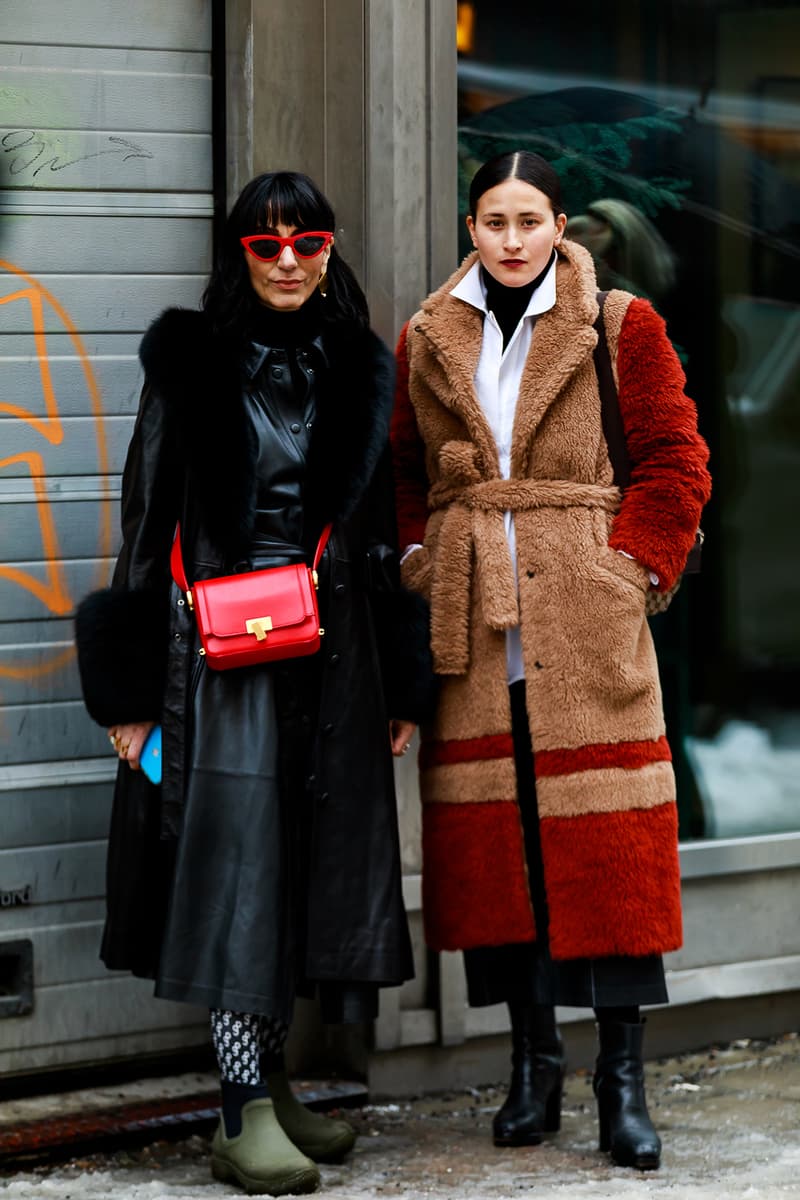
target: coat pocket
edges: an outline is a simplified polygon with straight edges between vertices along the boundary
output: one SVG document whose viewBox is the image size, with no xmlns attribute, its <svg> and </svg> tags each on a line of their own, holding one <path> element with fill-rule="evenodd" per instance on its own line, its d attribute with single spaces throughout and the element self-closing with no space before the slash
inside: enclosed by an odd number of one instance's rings
<svg viewBox="0 0 800 1200">
<path fill-rule="evenodd" d="M 613 548 L 606 546 L 601 554 L 602 565 L 614 575 L 623 581 L 645 594 L 651 587 L 649 571 L 637 560 L 629 558 Z"/>
<path fill-rule="evenodd" d="M 644 597 L 651 587 L 649 570 L 637 560 L 628 557 L 610 546 L 608 542 L 610 523 L 605 513 L 596 510 L 593 515 L 593 529 L 596 547 L 596 563 L 601 573 L 628 588 L 633 588 Z"/>
</svg>

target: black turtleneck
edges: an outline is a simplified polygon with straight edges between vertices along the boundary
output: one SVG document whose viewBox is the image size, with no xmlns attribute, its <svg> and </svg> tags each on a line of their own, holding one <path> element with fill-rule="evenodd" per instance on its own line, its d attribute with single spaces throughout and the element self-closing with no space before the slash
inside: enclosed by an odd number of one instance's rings
<svg viewBox="0 0 800 1200">
<path fill-rule="evenodd" d="M 506 348 L 535 290 L 540 286 L 548 272 L 556 255 L 555 249 L 543 270 L 530 283 L 517 287 L 513 287 L 502 284 L 491 275 L 482 264 L 481 275 L 486 291 L 487 309 L 493 313 L 503 335 L 503 351 Z"/>
<path fill-rule="evenodd" d="M 316 289 L 306 302 L 298 309 L 286 311 L 274 309 L 260 303 L 255 310 L 252 327 L 252 338 L 259 344 L 273 348 L 287 348 L 308 345 L 318 336 L 322 328 L 324 312 L 323 308 L 324 300 Z"/>
</svg>

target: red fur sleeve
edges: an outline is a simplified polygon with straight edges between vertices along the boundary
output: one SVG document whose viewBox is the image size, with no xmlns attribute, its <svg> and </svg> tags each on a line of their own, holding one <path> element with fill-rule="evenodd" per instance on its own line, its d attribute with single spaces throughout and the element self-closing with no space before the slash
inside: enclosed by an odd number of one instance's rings
<svg viewBox="0 0 800 1200">
<path fill-rule="evenodd" d="M 659 589 L 669 589 L 681 573 L 695 537 L 702 510 L 709 497 L 711 481 L 707 469 L 708 447 L 697 431 L 697 412 L 693 401 L 684 393 L 685 377 L 662 320 L 647 301 L 637 298 L 630 303 L 621 327 L 617 357 L 620 408 L 631 465 L 631 481 L 613 525 L 610 546 L 628 552 L 659 577 Z"/>
<path fill-rule="evenodd" d="M 419 432 L 408 389 L 409 369 L 406 340 L 408 328 L 407 322 L 401 331 L 396 350 L 397 365 L 395 402 L 390 431 L 394 471 L 396 504 L 399 538 L 401 550 L 409 545 L 422 542 L 428 517 L 427 494 L 429 486 L 425 464 L 424 445 Z"/>
</svg>

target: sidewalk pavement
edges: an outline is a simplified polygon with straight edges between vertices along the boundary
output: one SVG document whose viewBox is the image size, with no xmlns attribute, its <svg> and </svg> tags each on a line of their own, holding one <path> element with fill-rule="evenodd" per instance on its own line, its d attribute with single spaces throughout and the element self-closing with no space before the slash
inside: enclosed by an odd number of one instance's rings
<svg viewBox="0 0 800 1200">
<path fill-rule="evenodd" d="M 633 1200 L 643 1197 L 670 1200 L 776 1200 L 800 1196 L 800 1039 L 795 1032 L 769 1041 L 740 1041 L 730 1046 L 647 1064 L 649 1108 L 665 1144 L 661 1170 L 645 1174 L 615 1167 L 597 1149 L 596 1117 L 589 1073 L 578 1072 L 568 1075 L 561 1131 L 539 1147 L 500 1150 L 491 1144 L 491 1118 L 503 1097 L 502 1088 L 479 1088 L 394 1103 L 376 1103 L 347 1112 L 360 1133 L 355 1149 L 342 1165 L 323 1167 L 321 1197 L 332 1200 L 510 1200 L 526 1196 L 570 1200 Z M 186 1140 L 87 1156 L 60 1165 L 23 1169 L 0 1178 L 0 1200 L 239 1200 L 239 1192 L 210 1178 L 207 1138 L 194 1135 Z"/>
</svg>

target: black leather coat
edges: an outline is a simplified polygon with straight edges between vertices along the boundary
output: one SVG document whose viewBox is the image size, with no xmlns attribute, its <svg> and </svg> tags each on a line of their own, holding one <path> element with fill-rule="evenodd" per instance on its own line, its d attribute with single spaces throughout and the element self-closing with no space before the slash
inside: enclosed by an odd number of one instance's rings
<svg viewBox="0 0 800 1200">
<path fill-rule="evenodd" d="M 301 538 L 309 556 L 324 523 L 334 521 L 319 598 L 326 631 L 319 666 L 319 713 L 310 715 L 300 704 L 281 713 L 287 736 L 306 737 L 308 722 L 318 718 L 304 782 L 314 815 L 308 855 L 308 939 L 304 974 L 310 979 L 398 984 L 413 973 L 402 895 L 395 798 L 387 722 L 390 716 L 418 720 L 430 710 L 427 616 L 417 598 L 399 588 L 388 440 L 393 384 L 392 356 L 371 331 L 323 330 L 321 348 L 325 367 L 314 395 L 316 412 L 308 448 Z M 197 660 L 193 617 L 169 574 L 168 557 L 176 519 L 181 521 L 184 559 L 189 580 L 230 573 L 246 561 L 256 530 L 256 443 L 245 410 L 266 351 L 254 347 L 240 362 L 210 334 L 203 314 L 171 309 L 153 325 L 143 341 L 141 355 L 147 379 L 123 478 L 123 546 L 111 590 L 87 599 L 79 608 L 77 630 L 84 695 L 91 715 L 103 724 L 149 719 L 163 722 L 165 752 L 162 787 L 155 789 L 123 763 L 116 788 L 108 861 L 108 915 L 102 953 L 107 966 L 155 976 L 186 787 L 185 721 Z"/>
</svg>

